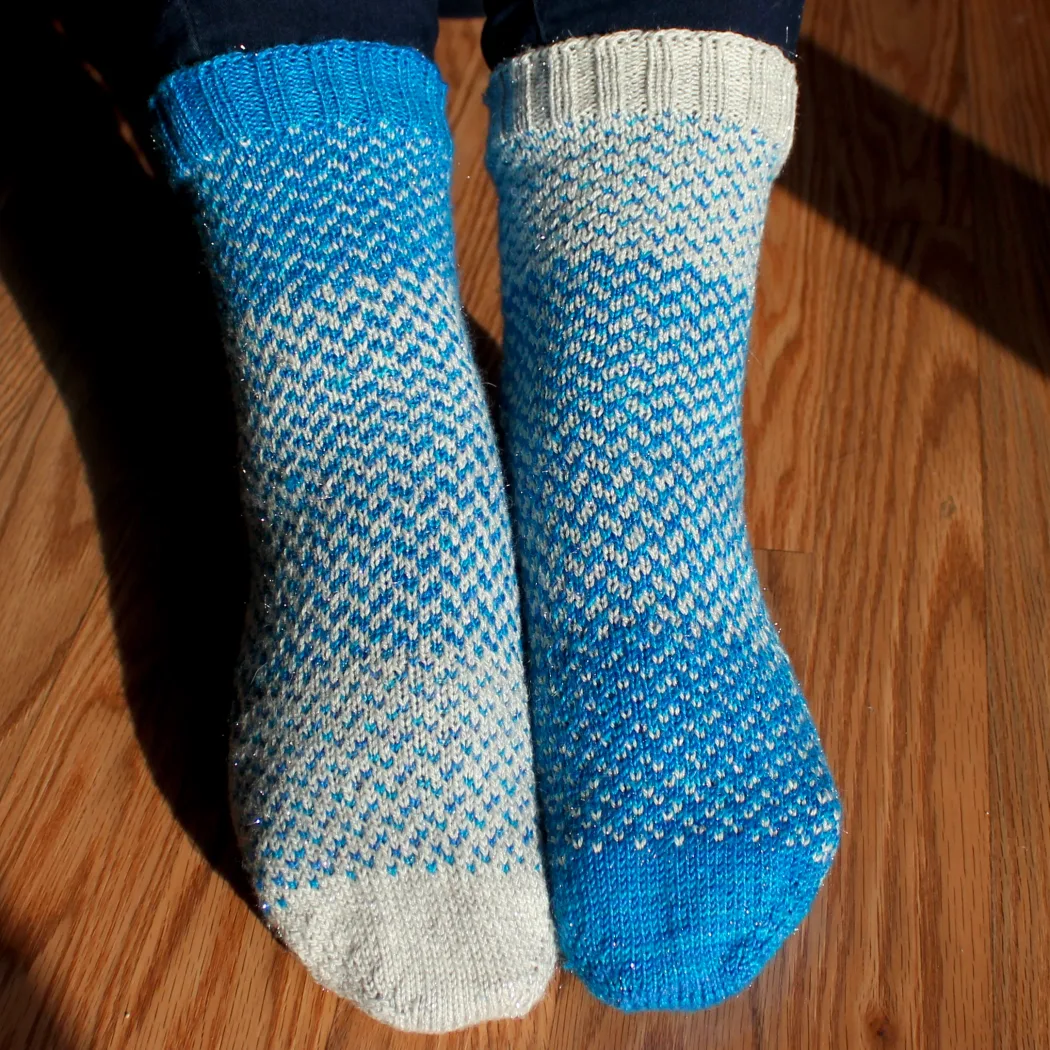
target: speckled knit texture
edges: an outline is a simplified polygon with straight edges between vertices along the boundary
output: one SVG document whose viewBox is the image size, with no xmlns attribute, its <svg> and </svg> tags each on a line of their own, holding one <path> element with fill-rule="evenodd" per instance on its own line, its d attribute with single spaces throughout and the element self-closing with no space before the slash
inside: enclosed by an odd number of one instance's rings
<svg viewBox="0 0 1050 1050">
<path fill-rule="evenodd" d="M 570 41 L 518 57 L 497 69 L 489 94 L 493 119 L 488 160 L 499 191 L 505 334 L 504 399 L 514 512 L 520 533 L 537 766 L 556 926 L 567 963 L 601 999 L 624 1009 L 693 1009 L 714 1004 L 746 986 L 804 917 L 835 855 L 841 809 L 814 724 L 762 598 L 743 512 L 742 390 L 759 252 L 771 184 L 790 147 L 795 105 L 794 69 L 778 50 L 732 35 L 663 30 Z"/>
<path fill-rule="evenodd" d="M 443 110 L 445 91 L 434 64 L 410 49 L 335 42 L 219 58 L 168 78 L 154 101 L 174 180 L 193 199 L 223 315 L 239 413 L 244 498 L 254 574 L 232 734 L 231 798 L 245 861 L 266 919 L 320 981 L 383 1021 L 411 1030 L 440 1031 L 529 1011 L 553 973 L 555 947 L 537 838 L 530 734 L 522 667 L 518 598 L 501 466 L 458 300 L 449 197 L 452 148 Z"/>
</svg>

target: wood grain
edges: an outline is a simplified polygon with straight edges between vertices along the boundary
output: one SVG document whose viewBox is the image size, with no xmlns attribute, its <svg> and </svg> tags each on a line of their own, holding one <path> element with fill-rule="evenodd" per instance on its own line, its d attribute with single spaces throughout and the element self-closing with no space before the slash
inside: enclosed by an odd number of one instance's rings
<svg viewBox="0 0 1050 1050">
<path fill-rule="evenodd" d="M 77 447 L 67 423 L 62 404 L 7 290 L 0 288 L 0 317 L 3 367 L 0 398 L 0 593 L 9 597 L 0 604 L 0 788 L 2 792 L 84 616 L 88 604 L 101 585 L 103 568 L 96 541 L 89 489 L 79 467 Z"/>
<path fill-rule="evenodd" d="M 764 240 L 744 401 L 744 427 L 747 477 L 746 510 L 752 542 L 760 549 L 813 552 L 818 504 L 812 497 L 815 481 L 817 444 L 814 438 L 822 422 L 825 341 L 813 327 L 818 317 L 804 307 L 814 292 L 808 284 L 819 277 L 815 268 L 807 262 L 827 232 L 827 223 L 811 209 L 774 186 Z"/>
<path fill-rule="evenodd" d="M 828 310 L 851 335 L 829 359 L 826 426 L 819 489 L 825 515 L 816 554 L 819 575 L 815 631 L 807 666 L 811 704 L 843 786 L 847 836 L 829 891 L 837 911 L 826 979 L 836 986 L 835 1007 L 823 1021 L 851 1047 L 870 1039 L 901 1046 L 977 1045 L 990 1024 L 987 715 L 981 486 L 976 337 L 971 327 L 952 322 L 946 308 L 923 298 L 913 283 L 846 242 L 841 245 L 830 295 L 850 300 Z M 954 239 L 936 229 L 912 229 L 900 238 L 900 270 L 956 264 Z"/>
<path fill-rule="evenodd" d="M 1004 18 L 973 0 L 966 4 L 969 78 L 983 89 L 975 94 L 971 115 L 973 132 L 993 155 L 975 158 L 975 233 L 980 291 L 1001 340 L 985 335 L 980 342 L 982 448 L 985 471 L 985 521 L 991 784 L 991 853 L 995 1047 L 1044 1047 L 1050 1040 L 1050 854 L 1050 426 L 1050 146 L 1045 130 L 1050 124 L 1050 10 L 1036 0 L 1017 0 Z M 1037 181 L 1006 177 L 994 157 L 1003 159 Z"/>
<path fill-rule="evenodd" d="M 971 1 L 811 0 L 805 24 L 804 95 L 795 155 L 773 200 L 763 253 L 745 412 L 749 518 L 766 595 L 805 689 L 842 791 L 847 822 L 840 856 L 807 921 L 746 993 L 706 1013 L 624 1015 L 598 1004 L 575 978 L 561 972 L 530 1017 L 440 1037 L 410 1037 L 379 1025 L 317 986 L 254 918 L 236 870 L 221 784 L 231 645 L 244 597 L 234 567 L 243 554 L 226 466 L 229 420 L 206 292 L 165 195 L 149 180 L 76 62 L 35 38 L 24 42 L 30 117 L 16 124 L 20 164 L 0 168 L 0 798 L 0 1050 L 309 1048 L 313 1050 L 684 1050 L 1050 1047 L 1050 498 L 1050 331 L 1045 290 L 1050 286 L 1050 19 L 1038 0 Z M 479 21 L 444 23 L 438 49 L 456 142 L 453 196 L 463 296 L 484 368 L 497 368 L 500 321 L 495 195 L 484 169 L 486 71 L 478 50 Z"/>
</svg>

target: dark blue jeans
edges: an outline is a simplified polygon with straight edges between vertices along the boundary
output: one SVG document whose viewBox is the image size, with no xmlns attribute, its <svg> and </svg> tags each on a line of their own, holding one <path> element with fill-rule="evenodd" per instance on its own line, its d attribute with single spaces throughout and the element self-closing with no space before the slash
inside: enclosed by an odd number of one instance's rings
<svg viewBox="0 0 1050 1050">
<path fill-rule="evenodd" d="M 440 0 L 162 0 L 154 40 L 163 70 L 169 71 L 235 50 L 259 50 L 283 44 L 307 44 L 335 38 L 378 41 L 417 48 L 432 57 L 438 26 Z M 635 29 L 677 28 L 732 31 L 774 44 L 794 56 L 804 0 L 483 0 L 487 19 L 481 43 L 490 68 L 526 49 L 568 38 Z M 479 0 L 455 0 L 447 5 L 450 14 L 481 13 Z"/>
</svg>

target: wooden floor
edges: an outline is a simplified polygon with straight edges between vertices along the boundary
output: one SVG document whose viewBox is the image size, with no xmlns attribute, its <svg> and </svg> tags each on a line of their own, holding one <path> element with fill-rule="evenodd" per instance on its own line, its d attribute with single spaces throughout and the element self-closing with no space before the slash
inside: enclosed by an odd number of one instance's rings
<svg viewBox="0 0 1050 1050">
<path fill-rule="evenodd" d="M 809 0 L 801 59 L 802 106 L 794 156 L 774 195 L 765 244 L 747 398 L 750 521 L 769 598 L 810 701 L 845 801 L 845 833 L 839 859 L 808 920 L 746 994 L 704 1014 L 624 1016 L 599 1004 L 564 973 L 529 1018 L 434 1040 L 397 1035 L 322 990 L 267 933 L 246 904 L 224 807 L 224 727 L 245 577 L 226 378 L 190 229 L 143 167 L 98 80 L 70 61 L 71 44 L 45 28 L 0 36 L 6 70 L 0 106 L 0 882 L 0 1048 L 86 1048 L 591 1048 L 595 1049 L 1050 1048 L 1050 5 L 1040 0 Z M 500 336 L 494 194 L 483 167 L 485 70 L 478 52 L 478 22 L 444 24 L 440 46 L 458 152 L 454 192 L 465 301 L 486 356 Z"/>
</svg>

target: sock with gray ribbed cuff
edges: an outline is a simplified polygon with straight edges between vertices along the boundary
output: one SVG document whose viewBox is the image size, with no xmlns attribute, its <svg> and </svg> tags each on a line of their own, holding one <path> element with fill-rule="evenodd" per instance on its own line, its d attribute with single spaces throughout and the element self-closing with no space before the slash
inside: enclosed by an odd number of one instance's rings
<svg viewBox="0 0 1050 1050">
<path fill-rule="evenodd" d="M 805 915 L 837 849 L 841 809 L 814 724 L 763 601 L 746 530 L 741 400 L 757 263 L 771 183 L 790 147 L 796 94 L 794 68 L 777 49 L 732 34 L 659 31 L 566 41 L 507 61 L 493 75 L 489 161 L 498 189 L 505 325 L 503 390 L 513 499 L 520 532 L 538 780 L 545 816 L 554 917 L 566 962 L 600 998 L 626 1010 L 709 1006 L 745 987 Z"/>
<path fill-rule="evenodd" d="M 159 135 L 176 181 L 193 198 L 222 312 L 238 407 L 245 504 L 253 564 L 252 592 L 242 652 L 232 739 L 231 798 L 243 854 L 266 919 L 319 980 L 383 1021 L 411 1030 L 439 1031 L 527 1012 L 542 994 L 554 967 L 554 942 L 537 842 L 529 728 L 521 662 L 518 599 L 500 463 L 458 301 L 449 196 L 452 151 L 438 69 L 418 52 L 384 45 L 333 43 L 225 56 L 170 76 L 155 96 Z"/>
</svg>

